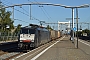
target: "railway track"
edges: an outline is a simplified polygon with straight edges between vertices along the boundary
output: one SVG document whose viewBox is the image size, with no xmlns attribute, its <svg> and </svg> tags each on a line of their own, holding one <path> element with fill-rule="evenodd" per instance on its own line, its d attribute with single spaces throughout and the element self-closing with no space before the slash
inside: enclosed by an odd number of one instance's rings
<svg viewBox="0 0 90 60">
<path fill-rule="evenodd" d="M 4 43 L 1 43 L 0 46 L 0 60 L 4 60 L 9 57 L 19 53 L 20 52 L 13 52 L 18 48 L 17 43 L 18 42 L 13 42 L 7 43 L 8 42 Z"/>
<path fill-rule="evenodd" d="M 14 45 L 9 44 L 8 47 L 10 48 L 6 48 L 7 44 L 6 46 L 4 45 L 5 46 L 0 48 L 2 48 L 0 52 L 0 60 L 9 60 L 15 58 L 16 60 L 17 56 L 21 56 L 20 55 L 24 56 L 24 54 L 30 53 L 31 57 L 36 54 L 40 53 L 41 51 L 45 49 L 49 46 L 55 42 L 56 41 L 52 41 L 50 42 L 45 44 L 35 49 L 31 50 L 24 50 L 18 49 L 17 44 L 12 44 Z M 9 45 L 10 45 L 10 46 L 9 47 Z M 5 47 L 5 48 L 4 49 L 4 47 Z"/>
<path fill-rule="evenodd" d="M 6 51 L 0 51 L 0 60 L 8 60 L 14 57 L 15 56 L 17 56 L 23 53 L 24 51 L 20 49 L 17 49 L 19 48 L 15 46 L 15 47 L 6 48 L 6 50 L 4 49 Z"/>
<path fill-rule="evenodd" d="M 20 55 L 12 57 L 11 60 L 15 59 L 14 60 L 16 59 L 21 60 L 23 60 L 19 58 L 23 57 L 24 60 L 26 60 L 28 54 L 30 58 L 31 58 L 39 53 L 45 49 L 49 46 L 56 42 L 57 41 L 52 41 L 50 42 L 45 44 L 35 49 L 28 51 L 27 53 L 23 53 Z"/>
<path fill-rule="evenodd" d="M 0 56 L 4 54 L 9 53 L 7 52 L 0 51 Z"/>
<path fill-rule="evenodd" d="M 90 42 L 90 36 L 81 36 L 83 37 L 79 37 L 79 38 L 88 42 Z"/>
</svg>

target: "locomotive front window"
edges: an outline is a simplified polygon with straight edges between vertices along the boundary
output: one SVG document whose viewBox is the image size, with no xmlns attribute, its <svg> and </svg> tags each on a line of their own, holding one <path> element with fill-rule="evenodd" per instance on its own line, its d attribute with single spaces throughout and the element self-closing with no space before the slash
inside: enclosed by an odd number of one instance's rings
<svg viewBox="0 0 90 60">
<path fill-rule="evenodd" d="M 28 29 L 21 29 L 20 32 L 22 34 L 28 34 Z"/>
<path fill-rule="evenodd" d="M 22 34 L 35 34 L 35 29 L 21 29 L 20 32 Z"/>
<path fill-rule="evenodd" d="M 29 29 L 29 33 L 31 34 L 35 34 L 35 29 Z"/>
</svg>

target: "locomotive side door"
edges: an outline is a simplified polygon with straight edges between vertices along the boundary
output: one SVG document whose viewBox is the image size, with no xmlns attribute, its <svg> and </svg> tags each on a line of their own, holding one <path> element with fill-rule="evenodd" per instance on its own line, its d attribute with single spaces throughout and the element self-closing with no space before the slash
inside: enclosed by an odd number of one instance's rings
<svg viewBox="0 0 90 60">
<path fill-rule="evenodd" d="M 38 40 L 38 30 L 36 28 L 35 39 L 35 47 L 38 47 L 38 43 L 39 45 Z"/>
<path fill-rule="evenodd" d="M 42 44 L 41 43 L 41 33 L 39 29 L 38 31 L 38 45 Z"/>
<path fill-rule="evenodd" d="M 36 29 L 35 38 L 35 47 L 38 47 L 40 45 L 41 41 L 41 37 L 40 30 Z"/>
</svg>

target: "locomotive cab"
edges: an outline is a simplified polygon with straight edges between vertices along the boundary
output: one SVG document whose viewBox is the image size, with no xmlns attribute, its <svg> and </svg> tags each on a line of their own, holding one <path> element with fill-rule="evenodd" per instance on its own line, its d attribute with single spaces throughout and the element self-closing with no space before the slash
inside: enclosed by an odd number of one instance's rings
<svg viewBox="0 0 90 60">
<path fill-rule="evenodd" d="M 21 28 L 18 41 L 19 42 L 18 47 L 22 48 L 33 47 L 34 47 L 34 43 L 35 35 L 35 29 L 31 28 Z"/>
</svg>

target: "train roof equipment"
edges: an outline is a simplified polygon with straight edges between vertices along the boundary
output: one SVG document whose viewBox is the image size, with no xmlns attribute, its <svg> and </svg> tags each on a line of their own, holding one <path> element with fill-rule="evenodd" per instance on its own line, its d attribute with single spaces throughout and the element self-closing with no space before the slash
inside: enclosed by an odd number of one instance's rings
<svg viewBox="0 0 90 60">
<path fill-rule="evenodd" d="M 21 27 L 21 29 L 36 29 L 41 30 L 48 31 L 46 28 L 46 27 L 41 26 L 33 24 L 28 25 L 30 26 Z"/>
</svg>

